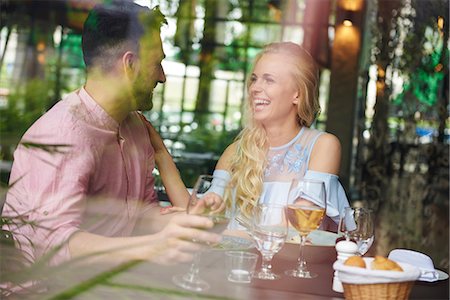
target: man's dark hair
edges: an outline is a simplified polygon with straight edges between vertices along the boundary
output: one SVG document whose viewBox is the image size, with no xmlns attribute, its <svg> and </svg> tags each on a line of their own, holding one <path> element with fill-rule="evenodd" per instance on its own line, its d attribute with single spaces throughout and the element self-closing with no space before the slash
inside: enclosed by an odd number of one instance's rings
<svg viewBox="0 0 450 300">
<path fill-rule="evenodd" d="M 121 0 L 123 1 L 113 1 L 109 4 L 100 4 L 95 6 L 90 12 L 84 24 L 82 36 L 82 45 L 83 57 L 85 64 L 88 69 L 94 66 L 98 66 L 105 71 L 109 70 L 114 60 L 128 50 L 132 50 L 137 51 L 139 46 L 139 40 L 145 31 L 154 30 L 160 30 L 161 25 L 166 22 L 164 15 L 161 13 L 158 6 L 151 10 L 145 7 L 136 4 L 131 1 Z M 132 45 L 136 49 L 124 49 L 125 44 Z M 145 14 L 147 20 L 143 25 L 141 16 Z"/>
</svg>

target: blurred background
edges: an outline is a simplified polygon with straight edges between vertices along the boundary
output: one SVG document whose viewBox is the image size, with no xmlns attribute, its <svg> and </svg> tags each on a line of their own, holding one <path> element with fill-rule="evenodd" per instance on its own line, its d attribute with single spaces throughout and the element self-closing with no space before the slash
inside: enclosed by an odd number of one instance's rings
<svg viewBox="0 0 450 300">
<path fill-rule="evenodd" d="M 436 266 L 448 272 L 449 256 L 449 145 L 450 141 L 449 96 L 449 2 L 444 0 L 203 0 L 140 0 L 134 2 L 151 7 L 158 5 L 169 21 L 162 31 L 166 59 L 162 62 L 168 81 L 156 89 L 153 110 L 145 113 L 160 133 L 177 164 L 186 186 L 190 187 L 198 174 L 211 173 L 224 148 L 232 142 L 241 127 L 243 107 L 246 98 L 245 83 L 253 58 L 266 43 L 280 41 L 291 41 L 302 45 L 314 56 L 320 67 L 320 100 L 322 112 L 313 127 L 330 132 L 338 136 L 342 144 L 342 160 L 340 178 L 352 204 L 369 206 L 376 211 L 377 221 L 375 241 L 369 253 L 385 255 L 393 248 L 407 248 L 424 252 L 432 257 Z M 85 73 L 80 42 L 82 25 L 89 9 L 102 0 L 0 0 L 0 174 L 3 188 L 7 188 L 13 152 L 25 130 L 41 115 L 69 92 L 84 84 Z"/>
</svg>

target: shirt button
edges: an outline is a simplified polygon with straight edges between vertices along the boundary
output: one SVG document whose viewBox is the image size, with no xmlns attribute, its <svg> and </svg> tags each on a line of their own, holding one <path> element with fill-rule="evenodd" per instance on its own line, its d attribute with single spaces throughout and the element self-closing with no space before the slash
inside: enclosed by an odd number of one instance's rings
<svg viewBox="0 0 450 300">
<path fill-rule="evenodd" d="M 48 211 L 44 211 L 43 213 L 46 217 L 48 215 Z"/>
</svg>

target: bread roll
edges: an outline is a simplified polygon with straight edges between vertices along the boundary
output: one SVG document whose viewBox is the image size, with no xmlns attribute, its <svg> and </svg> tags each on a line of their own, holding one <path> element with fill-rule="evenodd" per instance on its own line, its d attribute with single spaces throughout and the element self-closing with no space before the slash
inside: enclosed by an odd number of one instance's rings
<svg viewBox="0 0 450 300">
<path fill-rule="evenodd" d="M 359 267 L 362 268 L 366 268 L 366 266 L 365 262 L 362 257 L 358 256 L 350 256 L 344 263 L 344 265 L 351 266 Z"/>
<path fill-rule="evenodd" d="M 385 270 L 398 271 L 402 272 L 403 270 L 396 262 L 384 257 L 380 256 L 375 256 L 375 259 L 372 261 L 371 266 L 372 270 Z"/>
</svg>

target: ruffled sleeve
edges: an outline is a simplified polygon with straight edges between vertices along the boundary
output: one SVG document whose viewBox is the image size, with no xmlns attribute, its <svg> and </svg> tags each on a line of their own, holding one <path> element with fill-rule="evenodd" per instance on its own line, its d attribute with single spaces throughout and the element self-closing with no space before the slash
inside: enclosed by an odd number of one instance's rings
<svg viewBox="0 0 450 300">
<path fill-rule="evenodd" d="M 326 187 L 327 203 L 327 216 L 329 217 L 337 224 L 339 221 L 340 216 L 343 212 L 345 208 L 350 206 L 344 189 L 338 179 L 339 177 L 333 174 L 314 171 L 308 170 L 303 178 L 307 179 L 311 179 L 320 180 L 324 182 Z"/>
</svg>

